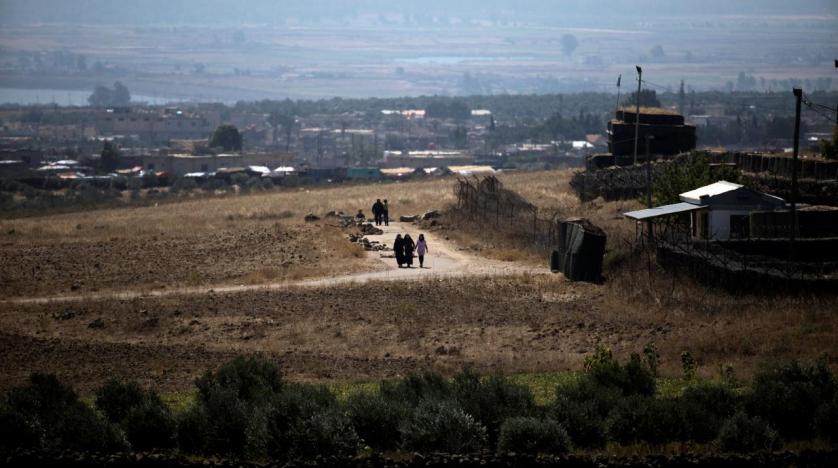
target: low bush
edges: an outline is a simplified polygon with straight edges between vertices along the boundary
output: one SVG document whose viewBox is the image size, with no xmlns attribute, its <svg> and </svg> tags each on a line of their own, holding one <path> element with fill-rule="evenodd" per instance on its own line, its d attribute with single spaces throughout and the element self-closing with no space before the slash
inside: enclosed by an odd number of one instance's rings
<svg viewBox="0 0 838 468">
<path fill-rule="evenodd" d="M 820 406 L 816 414 L 815 421 L 815 426 L 818 436 L 835 444 L 838 444 L 838 394 L 836 394 L 831 401 L 825 403 Z"/>
<path fill-rule="evenodd" d="M 608 417 L 605 423 L 609 439 L 624 444 L 644 442 L 654 445 L 662 445 L 673 441 L 686 440 L 689 434 L 689 422 L 685 415 L 682 407 L 675 400 L 634 395 L 622 400 L 617 404 Z"/>
<path fill-rule="evenodd" d="M 556 392 L 556 398 L 548 412 L 552 418 L 565 427 L 575 446 L 597 448 L 605 446 L 606 434 L 605 421 L 611 411 L 623 397 L 621 391 L 615 388 L 600 386 L 584 376 L 573 382 L 558 386 Z"/>
<path fill-rule="evenodd" d="M 122 421 L 132 409 L 141 405 L 146 400 L 146 392 L 135 382 L 131 382 L 123 383 L 115 379 L 111 379 L 104 385 L 96 391 L 95 403 L 97 408 L 102 411 L 111 422 L 117 423 Z"/>
<path fill-rule="evenodd" d="M 492 376 L 484 379 L 477 373 L 470 369 L 466 369 L 455 376 L 452 385 L 453 394 L 465 412 L 469 414 L 486 427 L 490 445 L 496 443 L 501 424 L 508 418 L 530 416 L 536 407 L 531 391 L 525 386 L 514 384 L 499 376 Z"/>
<path fill-rule="evenodd" d="M 322 413 L 337 412 L 339 408 L 336 398 L 325 386 L 317 385 L 290 384 L 284 386 L 282 391 L 273 398 L 266 416 L 267 444 L 267 451 L 270 456 L 277 459 L 292 459 L 307 450 L 296 446 L 302 442 L 297 436 L 301 426 Z M 334 445 L 341 445 L 337 441 Z"/>
<path fill-rule="evenodd" d="M 730 418 L 722 425 L 716 442 L 720 450 L 726 452 L 750 452 L 766 450 L 770 451 L 780 448 L 782 444 L 778 433 L 764 420 L 758 417 L 750 417 L 740 410 Z"/>
<path fill-rule="evenodd" d="M 291 435 L 290 458 L 304 460 L 313 459 L 317 456 L 330 456 L 341 457 L 354 456 L 358 448 L 360 441 L 348 417 L 343 413 L 335 409 L 328 409 L 314 414 L 295 423 Z"/>
<path fill-rule="evenodd" d="M 805 365 L 795 361 L 768 364 L 761 368 L 754 376 L 752 391 L 748 404 L 749 413 L 760 417 L 779 430 L 782 436 L 789 439 L 804 439 L 814 435 L 814 419 L 819 406 L 832 400 L 836 392 L 836 384 L 833 376 L 825 363 L 821 362 L 811 365 Z"/>
<path fill-rule="evenodd" d="M 27 416 L 3 403 L 0 406 L 0 448 L 6 449 L 25 448 L 34 448 L 42 446 L 41 436 L 43 431 L 36 419 Z"/>
<path fill-rule="evenodd" d="M 686 418 L 689 423 L 690 439 L 700 442 L 707 442 L 716 438 L 724 421 L 734 414 L 740 406 L 739 398 L 728 386 L 711 383 L 700 383 L 691 385 L 685 389 L 679 400 L 680 405 L 683 409 Z"/>
<path fill-rule="evenodd" d="M 438 374 L 432 373 L 425 373 L 423 374 L 411 374 L 401 380 L 393 381 L 384 381 L 381 385 L 381 393 L 384 398 L 391 401 L 402 402 L 414 407 L 424 400 L 445 400 L 453 398 L 453 392 L 450 384 L 445 378 Z"/>
<path fill-rule="evenodd" d="M 140 404 L 131 408 L 120 424 L 124 431 L 129 442 L 134 450 L 168 449 L 175 446 L 177 423 L 167 406 L 153 393 L 149 393 Z"/>
<path fill-rule="evenodd" d="M 528 417 L 518 417 L 508 419 L 501 425 L 498 441 L 498 451 L 505 452 L 559 454 L 568 452 L 571 446 L 570 438 L 564 428 L 554 420 Z"/>
<path fill-rule="evenodd" d="M 265 456 L 270 445 L 267 414 L 284 387 L 278 367 L 269 361 L 256 357 L 238 357 L 214 372 L 208 372 L 195 381 L 199 392 L 196 402 L 181 418 L 178 424 L 178 442 L 182 449 L 190 453 L 209 454 L 225 454 L 241 458 L 260 458 Z"/>
<path fill-rule="evenodd" d="M 199 397 L 205 400 L 217 390 L 229 391 L 233 393 L 235 397 L 249 404 L 262 404 L 271 400 L 282 389 L 282 380 L 280 372 L 277 366 L 269 361 L 258 357 L 247 357 L 239 356 L 221 367 L 214 373 L 210 371 L 195 381 L 199 392 Z"/>
<path fill-rule="evenodd" d="M 400 442 L 398 428 L 401 421 L 405 419 L 410 412 L 404 404 L 388 400 L 377 394 L 359 393 L 349 397 L 346 406 L 349 417 L 359 437 L 369 446 L 379 450 L 391 450 L 397 448 Z"/>
<path fill-rule="evenodd" d="M 113 379 L 97 390 L 95 404 L 106 416 L 111 422 L 119 424 L 125 432 L 128 441 L 134 450 L 148 450 L 154 448 L 170 448 L 175 445 L 176 427 L 176 422 L 171 412 L 153 390 L 143 390 L 138 383 L 132 381 L 125 383 Z"/>
<path fill-rule="evenodd" d="M 195 404 L 177 417 L 177 443 L 179 448 L 185 453 L 198 454 L 207 452 L 211 433 L 211 427 L 208 415 L 203 405 Z"/>
<path fill-rule="evenodd" d="M 69 387 L 60 382 L 54 375 L 32 374 L 27 386 L 12 389 L 8 394 L 6 400 L 6 419 L 24 430 L 30 429 L 40 434 L 39 443 L 42 447 L 79 450 L 84 451 L 111 452 L 128 448 L 123 432 L 119 428 L 101 418 L 90 408 L 78 399 L 77 394 Z M 25 442 L 33 442 L 33 433 L 21 434 Z"/>
<path fill-rule="evenodd" d="M 633 353 L 626 365 L 621 365 L 613 356 L 610 350 L 599 346 L 594 354 L 585 358 L 585 372 L 587 376 L 599 385 L 620 389 L 624 395 L 631 395 L 635 394 L 651 396 L 657 391 L 653 372 L 644 365 L 639 355 Z"/>
<path fill-rule="evenodd" d="M 486 448 L 487 438 L 486 428 L 463 410 L 455 401 L 425 400 L 417 406 L 409 418 L 401 424 L 400 429 L 404 449 L 424 453 L 435 452 L 458 453 L 471 453 Z"/>
</svg>

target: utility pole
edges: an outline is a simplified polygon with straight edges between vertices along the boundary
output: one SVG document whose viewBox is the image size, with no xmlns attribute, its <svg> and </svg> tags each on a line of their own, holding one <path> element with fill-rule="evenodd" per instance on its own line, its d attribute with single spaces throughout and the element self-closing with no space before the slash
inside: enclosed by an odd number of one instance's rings
<svg viewBox="0 0 838 468">
<path fill-rule="evenodd" d="M 646 145 L 645 149 L 646 161 L 645 167 L 646 171 L 646 181 L 647 203 L 647 208 L 652 208 L 651 184 L 650 141 L 655 139 L 653 135 L 646 135 L 645 138 Z"/>
<path fill-rule="evenodd" d="M 621 73 L 618 77 L 617 83 L 616 85 L 618 90 L 616 103 L 615 110 L 615 116 L 617 111 L 619 111 L 620 97 L 621 76 Z"/>
<path fill-rule="evenodd" d="M 651 173 L 650 145 L 650 141 L 654 139 L 654 135 L 645 135 L 646 147 L 646 161 L 645 165 L 646 173 L 646 184 L 647 204 L 647 208 L 652 208 Z M 654 240 L 653 225 L 652 219 L 650 218 L 647 225 L 649 245 L 652 245 Z"/>
<path fill-rule="evenodd" d="M 797 177 L 797 170 L 799 151 L 800 123 L 801 113 L 802 89 L 798 88 L 794 88 L 793 93 L 796 99 L 795 112 L 795 124 L 794 129 L 793 152 L 792 179 L 792 190 L 791 209 L 792 225 L 790 237 L 790 256 L 792 261 L 794 261 L 794 248 L 797 226 L 797 222 L 796 201 L 798 196 Z"/>
<path fill-rule="evenodd" d="M 636 165 L 637 163 L 639 136 L 640 107 L 640 97 L 642 81 L 642 68 L 639 66 L 635 66 L 638 74 L 638 86 L 636 98 L 637 103 L 636 104 L 635 127 L 634 148 L 633 154 L 634 158 L 633 164 Z"/>
</svg>

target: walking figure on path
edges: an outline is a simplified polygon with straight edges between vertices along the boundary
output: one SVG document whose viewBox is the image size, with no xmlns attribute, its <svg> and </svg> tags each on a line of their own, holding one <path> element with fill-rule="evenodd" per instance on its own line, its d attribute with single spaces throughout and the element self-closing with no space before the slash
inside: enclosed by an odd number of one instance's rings
<svg viewBox="0 0 838 468">
<path fill-rule="evenodd" d="M 373 211 L 375 225 L 377 226 L 381 225 L 384 208 L 384 206 L 379 198 L 375 202 L 372 207 L 372 213 Z"/>
<path fill-rule="evenodd" d="M 384 198 L 383 203 L 383 207 L 382 214 L 383 222 L 385 226 L 389 226 L 389 213 L 388 200 Z"/>
<path fill-rule="evenodd" d="M 402 268 L 404 261 L 404 242 L 401 234 L 397 234 L 393 244 L 393 249 L 396 260 L 399 268 Z"/>
<path fill-rule="evenodd" d="M 406 263 L 408 268 L 412 268 L 413 263 L 414 251 L 416 247 L 410 235 L 406 234 L 403 239 L 404 262 Z"/>
<path fill-rule="evenodd" d="M 419 260 L 420 268 L 424 268 L 423 264 L 425 255 L 429 252 L 427 244 L 423 234 L 420 234 L 416 243 L 416 249 L 417 255 Z"/>
</svg>

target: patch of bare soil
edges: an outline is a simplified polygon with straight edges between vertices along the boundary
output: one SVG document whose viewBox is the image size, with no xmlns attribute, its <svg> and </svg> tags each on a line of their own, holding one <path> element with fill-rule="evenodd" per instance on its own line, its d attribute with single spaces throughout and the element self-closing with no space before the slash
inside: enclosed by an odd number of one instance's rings
<svg viewBox="0 0 838 468">
<path fill-rule="evenodd" d="M 640 311 L 627 307 L 616 314 L 604 286 L 569 283 L 554 275 L 455 278 L 376 282 L 355 285 L 129 299 L 104 299 L 66 303 L 28 304 L 0 303 L 0 387 L 20 384 L 30 372 L 54 372 L 71 380 L 83 390 L 94 388 L 113 375 L 136 379 L 166 390 L 189 389 L 194 377 L 239 353 L 258 353 L 277 360 L 290 378 L 298 380 L 362 380 L 392 377 L 429 368 L 449 374 L 468 364 L 488 373 L 547 372 L 579 369 L 585 356 L 599 345 L 608 346 L 622 358 L 654 341 L 661 353 L 665 373 L 680 374 L 680 351 L 690 349 L 699 361 L 701 374 L 715 376 L 720 363 L 732 363 L 737 370 L 745 369 L 769 354 L 813 358 L 822 352 L 838 356 L 838 344 L 831 339 L 838 320 L 828 314 L 811 317 L 805 331 L 795 326 L 802 318 L 789 313 L 737 317 Z M 754 334 L 734 339 L 749 330 Z M 817 351 L 809 344 L 819 342 Z"/>
<path fill-rule="evenodd" d="M 15 239 L 0 243 L 0 298 L 47 295 L 80 294 L 102 291 L 131 289 L 138 290 L 170 288 L 184 285 L 258 283 L 300 278 L 338 271 L 354 271 L 363 261 L 364 254 L 346 244 L 339 229 L 319 224 L 293 225 L 275 223 L 248 223 L 234 226 L 221 226 L 216 230 L 203 230 L 194 233 L 162 230 L 152 235 L 118 235 L 108 238 L 75 236 L 43 242 L 37 240 Z"/>
</svg>

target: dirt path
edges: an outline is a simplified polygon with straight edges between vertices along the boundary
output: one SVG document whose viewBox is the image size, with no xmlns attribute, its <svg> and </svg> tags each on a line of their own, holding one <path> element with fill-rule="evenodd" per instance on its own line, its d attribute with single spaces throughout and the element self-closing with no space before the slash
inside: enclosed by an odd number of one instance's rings
<svg viewBox="0 0 838 468">
<path fill-rule="evenodd" d="M 429 232 L 420 231 L 418 227 L 410 223 L 391 222 L 389 226 L 381 226 L 383 234 L 365 236 L 372 242 L 380 242 L 390 248 L 397 234 L 410 234 L 415 241 L 420 232 L 424 233 L 428 245 L 429 251 L 425 259 L 425 268 L 418 268 L 418 259 L 414 259 L 414 268 L 398 268 L 391 250 L 368 252 L 368 256 L 381 260 L 381 268 L 374 271 L 302 280 L 270 283 L 210 286 L 186 287 L 152 290 L 129 289 L 98 293 L 33 297 L 4 300 L 0 302 L 15 304 L 65 302 L 101 299 L 105 298 L 122 299 L 131 299 L 145 297 L 160 297 L 178 295 L 193 295 L 261 290 L 274 290 L 301 287 L 320 287 L 372 281 L 411 281 L 431 278 L 481 276 L 498 276 L 520 274 L 542 274 L 550 271 L 545 267 L 535 267 L 515 262 L 506 262 L 475 256 L 462 251 L 450 242 Z"/>
</svg>

